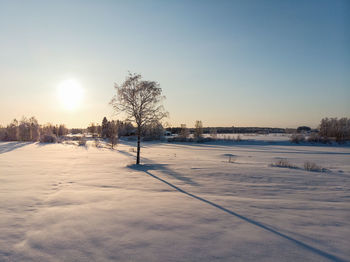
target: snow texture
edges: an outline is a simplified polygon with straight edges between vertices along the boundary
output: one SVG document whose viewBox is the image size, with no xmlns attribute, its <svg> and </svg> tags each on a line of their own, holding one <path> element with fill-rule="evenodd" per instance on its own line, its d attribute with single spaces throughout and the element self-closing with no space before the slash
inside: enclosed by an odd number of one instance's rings
<svg viewBox="0 0 350 262">
<path fill-rule="evenodd" d="M 135 166 L 134 142 L 123 141 L 116 150 L 95 147 L 90 142 L 85 148 L 72 145 L 6 142 L 0 144 L 0 261 L 350 261 L 350 165 L 349 160 L 350 148 L 346 146 L 316 146 L 292 145 L 277 139 L 273 145 L 258 139 L 255 143 L 229 143 L 219 142 L 210 144 L 182 143 L 142 143 L 142 165 Z M 312 161 L 329 172 L 309 172 L 302 169 L 304 161 Z M 295 169 L 271 167 L 280 157 L 301 168 Z"/>
</svg>

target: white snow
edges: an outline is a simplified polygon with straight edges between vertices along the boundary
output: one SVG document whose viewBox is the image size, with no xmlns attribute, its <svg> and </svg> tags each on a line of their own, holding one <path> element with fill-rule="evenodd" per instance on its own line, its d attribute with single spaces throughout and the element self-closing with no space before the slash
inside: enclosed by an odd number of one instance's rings
<svg viewBox="0 0 350 262">
<path fill-rule="evenodd" d="M 88 147 L 60 144 L 0 143 L 0 261 L 346 261 L 350 260 L 350 148 L 346 146 L 301 146 L 288 144 L 277 139 L 275 143 L 227 143 L 219 142 L 210 144 L 170 143 L 143 143 L 142 154 L 142 166 L 134 166 L 135 154 L 131 148 L 135 146 L 135 142 L 123 142 L 114 150 L 93 147 L 91 142 Z M 312 161 L 331 172 L 309 172 L 302 170 L 304 161 Z M 270 167 L 278 158 L 286 158 L 300 169 Z M 229 155 L 233 155 L 233 162 L 229 162 Z"/>
</svg>

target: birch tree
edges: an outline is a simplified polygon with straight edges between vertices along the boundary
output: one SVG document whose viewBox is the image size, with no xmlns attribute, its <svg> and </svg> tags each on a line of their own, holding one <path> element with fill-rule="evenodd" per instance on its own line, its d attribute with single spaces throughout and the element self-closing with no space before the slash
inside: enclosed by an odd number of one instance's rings
<svg viewBox="0 0 350 262">
<path fill-rule="evenodd" d="M 142 80 L 142 76 L 139 74 L 135 74 L 129 73 L 125 81 L 121 85 L 115 84 L 115 88 L 117 93 L 112 99 L 110 103 L 113 107 L 117 114 L 123 112 L 128 116 L 126 120 L 136 124 L 137 144 L 137 153 L 136 164 L 140 164 L 140 151 L 141 135 L 144 127 L 152 123 L 160 121 L 167 116 L 167 112 L 165 112 L 162 102 L 165 98 L 162 94 L 162 90 L 157 82 Z"/>
</svg>

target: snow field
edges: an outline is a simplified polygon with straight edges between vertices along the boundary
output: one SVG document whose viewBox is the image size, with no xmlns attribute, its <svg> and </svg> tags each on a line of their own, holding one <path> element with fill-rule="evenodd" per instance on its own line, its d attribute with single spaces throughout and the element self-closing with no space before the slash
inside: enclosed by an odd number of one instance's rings
<svg viewBox="0 0 350 262">
<path fill-rule="evenodd" d="M 116 150 L 101 148 L 56 144 L 26 144 L 9 142 L 0 144 L 0 261 L 258 261 L 346 261 L 350 259 L 349 245 L 350 241 L 350 178 L 349 147 L 275 145 L 263 144 L 256 145 L 234 144 L 144 143 L 142 150 L 142 166 L 134 167 L 133 142 L 122 142 Z M 293 164 L 302 166 L 305 161 L 311 161 L 331 171 L 328 173 L 310 172 L 300 169 L 277 168 L 269 165 L 280 158 L 285 158 Z M 229 163 L 229 155 L 233 156 Z"/>
</svg>

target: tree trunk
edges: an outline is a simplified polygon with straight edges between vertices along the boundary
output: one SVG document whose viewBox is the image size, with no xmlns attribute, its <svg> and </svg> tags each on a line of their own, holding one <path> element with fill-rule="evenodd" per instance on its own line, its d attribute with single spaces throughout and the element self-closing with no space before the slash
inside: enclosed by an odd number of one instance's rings
<svg viewBox="0 0 350 262">
<path fill-rule="evenodd" d="M 140 163 L 140 148 L 141 132 L 140 127 L 138 127 L 137 136 L 137 155 L 136 164 L 139 165 Z"/>
</svg>

